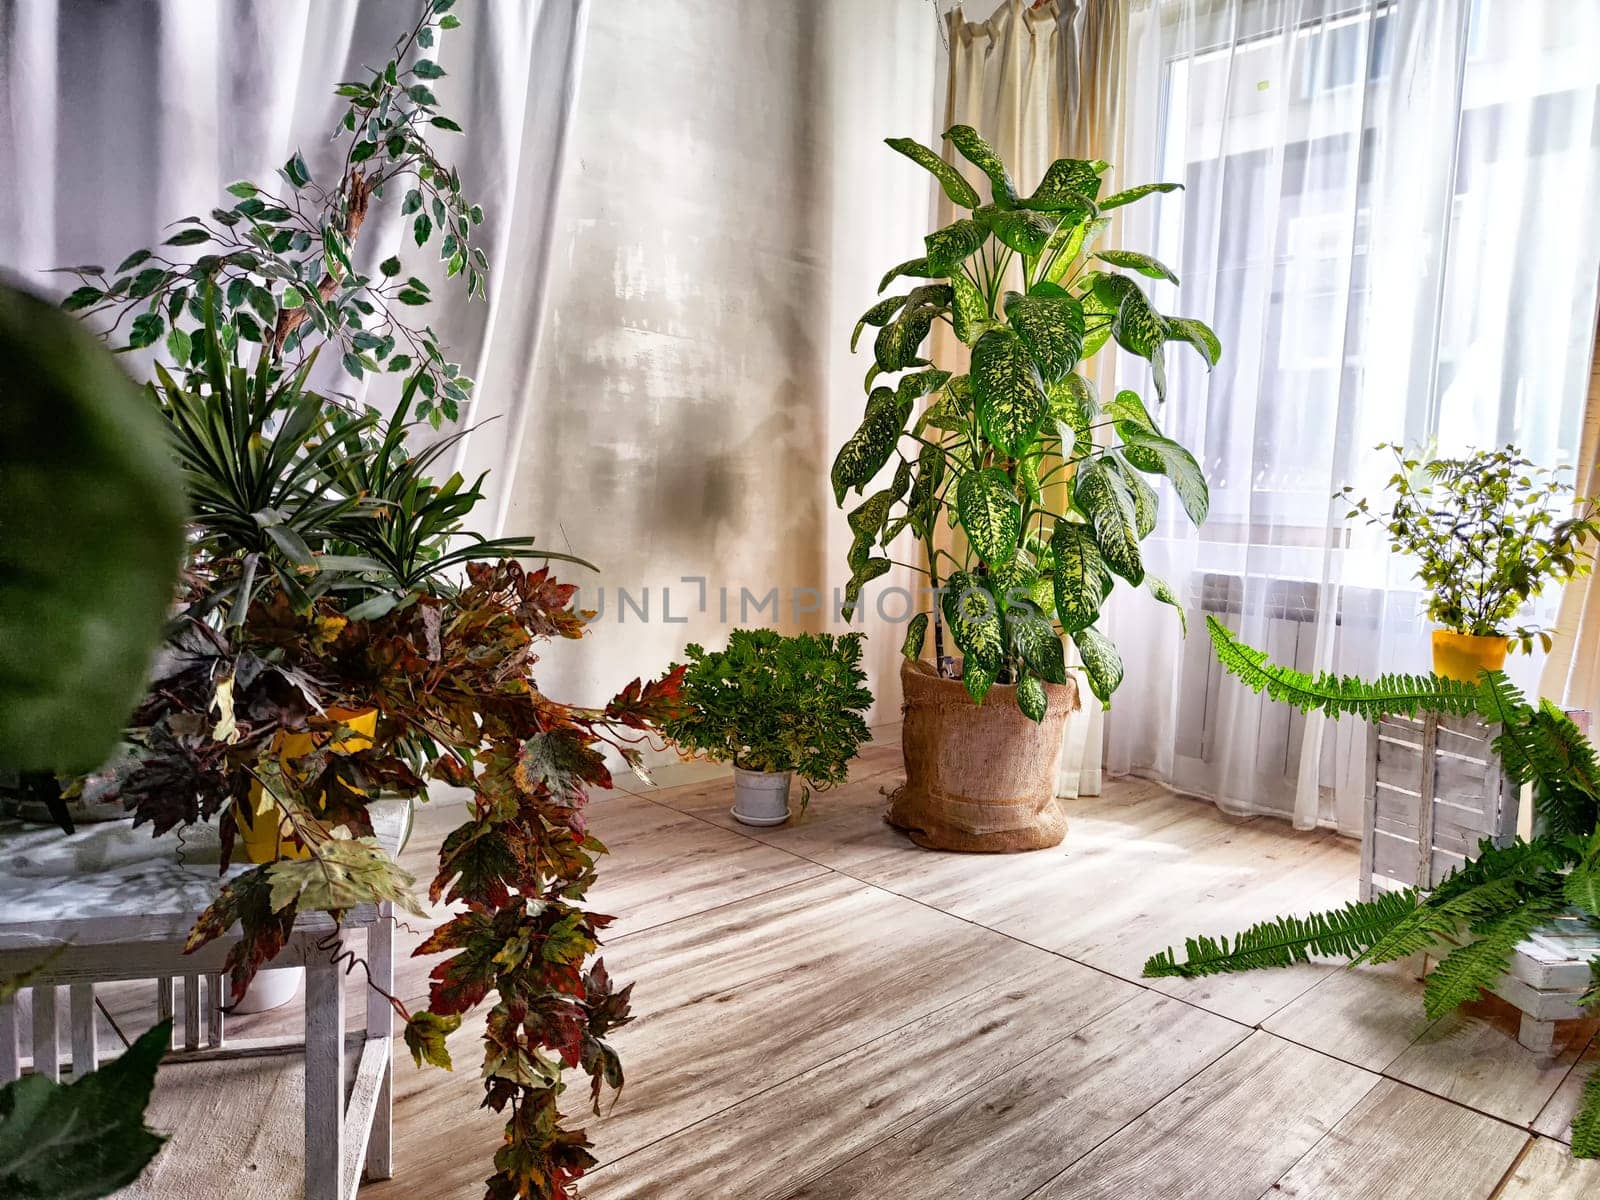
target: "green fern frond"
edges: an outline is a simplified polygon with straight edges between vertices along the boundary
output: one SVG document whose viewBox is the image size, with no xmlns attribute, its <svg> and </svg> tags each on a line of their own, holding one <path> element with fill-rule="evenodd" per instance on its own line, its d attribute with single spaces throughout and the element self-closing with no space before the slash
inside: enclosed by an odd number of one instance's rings
<svg viewBox="0 0 1600 1200">
<path fill-rule="evenodd" d="M 1144 976 L 1189 978 L 1306 962 L 1314 955 L 1325 957 L 1354 956 L 1379 940 L 1417 908 L 1417 893 L 1410 888 L 1307 917 L 1282 917 L 1257 924 L 1229 939 L 1200 936 L 1185 941 L 1185 961 L 1178 962 L 1171 948 L 1151 957 L 1144 966 Z"/>
<path fill-rule="evenodd" d="M 1432 675 L 1384 675 L 1372 681 L 1326 673 L 1314 677 L 1268 661 L 1267 653 L 1242 643 L 1214 617 L 1207 616 L 1207 626 L 1220 664 L 1254 691 L 1304 711 L 1318 710 L 1335 717 L 1349 715 L 1372 721 L 1389 714 L 1413 716 L 1420 711 L 1462 715 L 1476 711 L 1479 705 L 1479 685 Z"/>
<path fill-rule="evenodd" d="M 1477 999 L 1481 991 L 1491 989 L 1505 973 L 1514 947 L 1561 907 L 1559 898 L 1544 897 L 1528 901 L 1520 907 L 1473 926 L 1474 939 L 1447 955 L 1425 981 L 1424 1006 L 1429 1020 L 1437 1019 L 1465 1003 Z"/>
<path fill-rule="evenodd" d="M 1594 831 L 1600 812 L 1600 766 L 1586 737 L 1563 711 L 1546 701 L 1535 710 L 1500 671 L 1485 674 L 1481 686 L 1480 716 L 1503 727 L 1493 746 L 1508 774 L 1518 783 L 1532 783 L 1536 808 L 1550 832 L 1559 837 L 1586 836 Z"/>
<path fill-rule="evenodd" d="M 1600 1158 L 1600 1068 L 1596 1068 L 1591 1074 L 1582 1092 L 1579 1107 L 1571 1126 L 1571 1139 L 1572 1151 L 1575 1158 L 1586 1159 Z"/>
</svg>

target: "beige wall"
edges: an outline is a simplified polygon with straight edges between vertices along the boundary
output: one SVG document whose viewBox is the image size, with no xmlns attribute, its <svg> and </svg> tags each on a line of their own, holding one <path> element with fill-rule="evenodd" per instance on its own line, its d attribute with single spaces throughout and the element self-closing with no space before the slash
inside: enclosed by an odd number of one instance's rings
<svg viewBox="0 0 1600 1200">
<path fill-rule="evenodd" d="M 881 145 L 885 135 L 931 136 L 937 32 L 924 0 L 826 0 L 797 4 L 719 0 L 605 0 L 592 6 L 582 85 L 562 196 L 546 331 L 533 372 L 533 401 L 506 527 L 592 559 L 599 574 L 567 572 L 605 612 L 582 644 L 553 648 L 539 674 L 547 691 L 582 701 L 599 701 L 633 676 L 659 671 L 691 640 L 718 647 L 740 616 L 741 588 L 760 598 L 777 587 L 783 611 L 748 612 L 745 623 L 818 629 L 825 613 L 804 611 L 810 588 L 827 595 L 845 579 L 846 519 L 834 508 L 826 477 L 834 451 L 859 421 L 868 357 L 848 354 L 849 331 L 887 266 L 919 253 L 931 196 L 926 176 Z M 868 617 L 877 720 L 898 718 L 894 665 L 901 631 Z M 650 605 L 648 621 L 618 607 L 618 587 Z M 707 578 L 707 612 L 699 611 L 700 589 L 682 576 Z M 719 613 L 720 588 L 728 589 L 728 624 Z M 661 608 L 665 589 L 671 592 L 671 624 Z"/>
</svg>

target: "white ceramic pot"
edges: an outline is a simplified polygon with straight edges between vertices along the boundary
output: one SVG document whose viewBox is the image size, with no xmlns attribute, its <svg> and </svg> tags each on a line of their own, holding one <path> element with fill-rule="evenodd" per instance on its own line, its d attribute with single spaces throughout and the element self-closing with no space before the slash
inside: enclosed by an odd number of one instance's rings
<svg viewBox="0 0 1600 1200">
<path fill-rule="evenodd" d="M 304 967 L 263 969 L 256 974 L 242 999 L 230 1008 L 230 1012 L 241 1014 L 253 1014 L 267 1011 L 280 1007 L 295 998 L 299 991 L 304 975 Z"/>
<path fill-rule="evenodd" d="M 790 819 L 788 800 L 793 772 L 758 772 L 735 767 L 735 801 L 730 814 L 737 820 L 750 826 L 768 827 L 782 825 Z"/>
</svg>

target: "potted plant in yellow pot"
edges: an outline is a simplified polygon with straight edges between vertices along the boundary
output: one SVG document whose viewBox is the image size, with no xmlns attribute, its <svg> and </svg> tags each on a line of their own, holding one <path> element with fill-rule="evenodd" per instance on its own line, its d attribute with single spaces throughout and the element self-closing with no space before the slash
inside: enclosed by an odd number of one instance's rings
<svg viewBox="0 0 1600 1200">
<path fill-rule="evenodd" d="M 1097 247 L 1115 209 L 1179 184 L 1148 184 L 1101 196 L 1107 163 L 1061 158 L 1025 196 L 989 145 L 969 126 L 955 126 L 944 136 L 989 182 L 988 204 L 959 170 L 916 141 L 890 138 L 888 145 L 932 172 L 965 216 L 925 237 L 925 254 L 890 269 L 879 290 L 908 275 L 925 282 L 872 306 L 855 328 L 877 327 L 863 422 L 835 457 L 830 480 L 841 507 L 852 490 L 867 497 L 847 515 L 853 535 L 844 608 L 848 618 L 867 583 L 890 570 L 890 544 L 908 528 L 920 544 L 921 570 L 938 602 L 912 618 L 904 649 L 906 783 L 893 800 L 888 818 L 927 848 L 985 851 L 1029 850 L 1059 843 L 1066 826 L 1053 796 L 1063 720 L 1078 702 L 1062 639 L 1072 639 L 1093 693 L 1105 704 L 1122 679 L 1122 659 L 1096 622 L 1117 578 L 1177 607 L 1174 591 L 1146 570 L 1140 544 L 1158 525 L 1157 477 L 1168 480 L 1191 521 L 1204 521 L 1210 497 L 1193 455 L 1162 432 L 1156 416 L 1166 392 L 1166 345 L 1181 341 L 1213 366 L 1221 345 L 1202 321 L 1159 314 L 1140 280 L 1177 281 L 1170 268 L 1145 253 Z M 1083 370 L 1083 363 L 1112 343 L 1150 363 L 1156 405 L 1128 389 L 1104 398 Z M 971 353 L 968 374 L 941 369 L 921 354 L 936 321 L 946 321 Z M 958 682 L 945 656 L 946 630 L 963 659 Z M 934 663 L 919 661 L 931 622 Z M 868 491 L 892 463 L 892 479 Z"/>
<path fill-rule="evenodd" d="M 1386 512 L 1346 487 L 1338 494 L 1353 499 L 1348 518 L 1362 517 L 1387 533 L 1395 549 L 1417 561 L 1416 577 L 1429 588 L 1427 615 L 1441 627 L 1431 634 L 1435 674 L 1474 683 L 1484 670 L 1500 670 L 1510 647 L 1531 650 L 1536 640 L 1549 650 L 1550 633 L 1536 627 L 1511 624 L 1549 583 L 1587 574 L 1593 565 L 1586 544 L 1600 534 L 1600 505 L 1592 498 L 1575 497 L 1566 472 L 1533 464 L 1512 445 L 1448 459 L 1383 443 L 1376 448 L 1393 452 L 1397 466 L 1387 485 L 1392 501 Z"/>
</svg>

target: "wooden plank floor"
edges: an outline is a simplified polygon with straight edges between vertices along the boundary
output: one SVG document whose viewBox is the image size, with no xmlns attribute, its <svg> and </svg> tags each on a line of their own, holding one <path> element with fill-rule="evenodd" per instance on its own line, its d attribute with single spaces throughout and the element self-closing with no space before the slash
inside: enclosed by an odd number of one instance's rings
<svg viewBox="0 0 1600 1200">
<path fill-rule="evenodd" d="M 939 1200 L 981 1196 L 1006 1200 L 1202 1200 L 1580 1197 L 1600 1190 L 1600 1163 L 1574 1164 L 1562 1139 L 1584 1077 L 1597 1066 L 1590 1026 L 1573 1026 L 1554 1065 L 1542 1067 L 1515 1044 L 1511 1016 L 1491 1003 L 1435 1023 L 1421 1017 L 1417 962 L 1352 973 L 1326 965 L 1153 987 L 1137 976 L 1145 955 L 1191 932 L 1224 932 L 1279 911 L 1310 911 L 1354 896 L 1357 848 L 1326 833 L 1300 834 L 1273 820 L 1242 822 L 1138 780 L 1113 781 L 1101 797 L 1069 802 L 1065 844 L 1033 855 L 986 857 L 923 852 L 883 824 L 884 789 L 900 781 L 899 746 L 883 738 L 857 761 L 850 785 L 818 796 L 799 825 L 748 830 L 728 818 L 732 782 L 720 778 L 597 799 L 594 830 L 611 848 L 592 899 L 619 918 L 605 956 L 615 978 L 635 981 L 635 1022 L 616 1035 L 629 1083 L 602 1118 L 586 1120 L 601 1162 L 582 1189 L 587 1200 Z M 496 1115 L 478 1111 L 477 1027 L 471 1018 L 452 1040 L 455 1073 L 397 1067 L 396 1179 L 363 1187 L 362 1200 L 476 1200 L 499 1132 Z M 404 860 L 420 877 L 460 809 L 441 799 L 427 806 Z M 396 987 L 408 1001 L 423 998 L 428 961 L 403 960 Z M 237 1023 L 240 1033 L 294 1028 L 293 1009 Z M 421 922 L 401 934 L 411 946 L 426 932 Z"/>
</svg>

